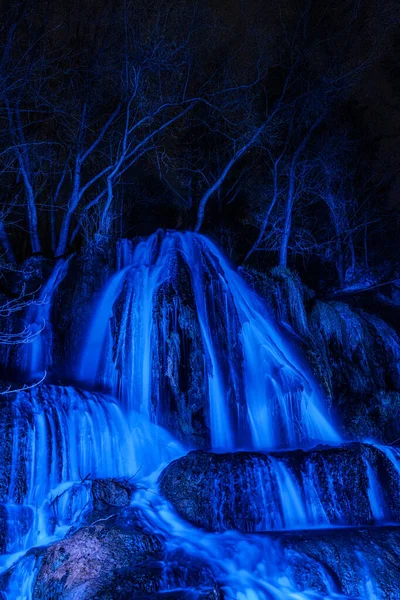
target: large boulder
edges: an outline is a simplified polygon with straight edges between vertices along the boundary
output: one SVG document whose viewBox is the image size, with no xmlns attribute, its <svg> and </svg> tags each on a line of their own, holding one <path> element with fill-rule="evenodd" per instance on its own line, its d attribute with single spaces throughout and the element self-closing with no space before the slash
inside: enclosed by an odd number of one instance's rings
<svg viewBox="0 0 400 600">
<path fill-rule="evenodd" d="M 306 452 L 301 450 L 266 454 L 248 452 L 217 454 L 200 451 L 194 451 L 168 465 L 160 477 L 160 490 L 182 517 L 195 525 L 210 531 L 238 530 L 244 532 L 300 528 L 315 526 L 372 524 L 377 521 L 400 521 L 400 473 L 398 463 L 399 455 L 395 450 L 379 448 L 366 444 L 350 444 L 337 447 L 323 447 Z"/>
<path fill-rule="evenodd" d="M 44 549 L 40 561 L 40 566 L 33 594 L 34 600 L 52 600 L 56 598 L 68 600 L 82 600 L 97 597 L 111 598 L 109 590 L 114 589 L 117 599 L 120 587 L 128 577 L 133 591 L 146 593 L 156 591 L 160 573 L 150 565 L 145 570 L 142 565 L 140 572 L 135 577 L 136 569 L 146 561 L 153 561 L 162 558 L 163 544 L 158 537 L 138 527 L 126 530 L 121 526 L 114 523 L 110 525 L 104 520 L 78 530 L 70 536 Z"/>
<path fill-rule="evenodd" d="M 211 569 L 208 565 L 181 552 L 168 553 L 162 537 L 150 531 L 137 510 L 126 508 L 120 509 L 112 515 L 95 520 L 92 524 L 79 529 L 64 539 L 41 550 L 34 550 L 37 556 L 37 575 L 33 593 L 33 600 L 91 600 L 95 598 L 105 600 L 125 600 L 141 598 L 169 597 L 187 597 L 205 600 L 220 600 L 221 594 Z"/>
</svg>

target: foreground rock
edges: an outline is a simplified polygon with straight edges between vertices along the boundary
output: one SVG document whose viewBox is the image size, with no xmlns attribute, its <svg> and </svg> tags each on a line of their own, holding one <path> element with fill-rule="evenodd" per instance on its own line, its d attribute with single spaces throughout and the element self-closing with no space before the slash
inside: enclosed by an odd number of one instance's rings
<svg viewBox="0 0 400 600">
<path fill-rule="evenodd" d="M 45 526 L 47 535 L 51 536 L 55 534 L 58 527 L 76 527 L 83 522 L 87 524 L 100 518 L 105 518 L 117 512 L 120 508 L 129 506 L 132 497 L 136 487 L 130 479 L 122 478 L 112 478 L 108 479 L 84 479 L 83 481 L 71 484 L 61 489 L 59 493 L 52 496 L 39 507 L 10 503 L 0 504 L 0 554 L 19 552 L 37 544 L 37 534 L 43 533 L 38 531 L 37 522 Z"/>
<path fill-rule="evenodd" d="M 33 595 L 34 599 L 47 600 L 56 598 L 75 599 L 82 599 L 105 593 L 113 586 L 117 592 L 121 583 L 129 575 L 134 591 L 147 592 L 154 591 L 154 580 L 151 568 L 147 569 L 136 577 L 132 575 L 139 564 L 147 560 L 160 558 L 162 554 L 163 544 L 155 535 L 136 529 L 128 532 L 117 526 L 108 527 L 106 523 L 100 522 L 90 526 L 82 528 L 68 538 L 54 544 L 44 550 Z"/>
<path fill-rule="evenodd" d="M 218 600 L 221 596 L 210 567 L 200 562 L 193 563 L 184 553 L 179 557 L 167 555 L 162 537 L 149 531 L 141 521 L 138 513 L 130 508 L 119 512 L 114 518 L 110 517 L 78 530 L 68 537 L 40 551 L 38 558 L 38 571 L 33 593 L 33 600 L 92 600 L 96 598 L 104 600 L 127 600 L 131 598 L 152 598 L 162 594 L 164 598 L 167 590 L 175 594 L 175 588 L 180 588 L 182 594 L 191 592 L 193 598 L 205 600 Z M 190 587 L 189 591 L 185 592 L 184 587 Z M 179 567 L 175 566 L 178 559 Z"/>
<path fill-rule="evenodd" d="M 379 522 L 400 522 L 400 476 L 399 465 L 400 453 L 393 449 L 382 449 L 366 444 L 349 444 L 334 448 L 322 447 L 307 452 L 299 451 L 264 454 L 251 452 L 217 454 L 195 451 L 171 463 L 160 476 L 160 491 L 171 502 L 182 517 L 195 525 L 210 531 L 238 530 L 244 532 L 302 528 L 313 526 L 346 525 L 361 525 Z"/>
</svg>

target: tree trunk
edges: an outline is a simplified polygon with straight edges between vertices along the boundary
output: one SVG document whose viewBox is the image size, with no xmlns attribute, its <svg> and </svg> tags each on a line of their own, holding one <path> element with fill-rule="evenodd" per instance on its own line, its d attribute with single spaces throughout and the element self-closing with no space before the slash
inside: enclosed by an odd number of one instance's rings
<svg viewBox="0 0 400 600">
<path fill-rule="evenodd" d="M 244 263 L 249 259 L 252 254 L 258 247 L 262 240 L 265 233 L 266 228 L 269 221 L 269 218 L 276 203 L 278 198 L 278 166 L 281 158 L 280 156 L 274 165 L 274 172 L 273 179 L 274 189 L 273 198 L 268 208 L 265 216 L 258 236 L 256 240 L 244 259 Z"/>
<path fill-rule="evenodd" d="M 55 256 L 56 258 L 65 255 L 69 241 L 69 231 L 73 215 L 79 203 L 80 197 L 80 189 L 81 167 L 80 155 L 78 156 L 75 165 L 74 182 L 72 194 L 69 202 L 67 211 L 62 222 L 58 243 Z"/>
<path fill-rule="evenodd" d="M 285 218 L 281 241 L 279 259 L 279 266 L 286 268 L 287 266 L 288 248 L 291 231 L 292 217 L 295 189 L 295 173 L 297 160 L 292 162 L 289 177 L 289 186 L 285 210 Z"/>
<path fill-rule="evenodd" d="M 205 193 L 201 199 L 198 208 L 196 225 L 194 231 L 199 232 L 203 222 L 206 208 L 208 201 L 213 194 L 218 190 L 225 180 L 229 172 L 236 163 L 245 153 L 248 150 L 253 146 L 266 126 L 266 123 L 265 123 L 259 127 L 247 143 L 228 161 L 221 174 L 215 182 Z"/>
<path fill-rule="evenodd" d="M 321 115 L 313 124 L 308 131 L 293 155 L 289 175 L 289 184 L 285 212 L 285 218 L 281 241 L 279 259 L 279 265 L 285 269 L 287 265 L 288 249 L 291 232 L 293 207 L 295 196 L 295 178 L 298 161 L 310 138 L 317 126 L 321 123 L 323 116 Z"/>
<path fill-rule="evenodd" d="M 6 258 L 9 263 L 14 264 L 16 263 L 16 259 L 13 250 L 7 233 L 5 229 L 4 224 L 2 220 L 0 220 L 0 241 L 5 253 Z"/>
<path fill-rule="evenodd" d="M 7 106 L 10 130 L 16 145 L 16 152 L 22 176 L 25 186 L 27 202 L 27 210 L 28 228 L 31 242 L 32 252 L 37 254 L 41 252 L 41 247 L 38 232 L 38 222 L 34 190 L 32 182 L 28 149 L 23 130 L 18 106 L 15 110 L 15 126 L 14 121 L 13 112 L 7 101 Z"/>
</svg>

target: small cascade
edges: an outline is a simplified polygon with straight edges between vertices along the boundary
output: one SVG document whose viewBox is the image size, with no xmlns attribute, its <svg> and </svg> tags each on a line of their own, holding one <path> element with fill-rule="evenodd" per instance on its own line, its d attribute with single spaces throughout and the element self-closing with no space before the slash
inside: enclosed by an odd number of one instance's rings
<svg viewBox="0 0 400 600">
<path fill-rule="evenodd" d="M 42 386 L 19 394 L 11 406 L 9 434 L 12 438 L 8 442 L 13 454 L 3 466 L 0 475 L 0 489 L 5 491 L 1 500 L 0 515 L 6 524 L 2 552 L 13 553 L 22 551 L 65 533 L 71 525 L 78 522 L 90 501 L 90 480 L 95 478 L 130 477 L 138 473 L 150 473 L 180 453 L 179 447 L 170 435 L 144 419 L 142 415 L 133 413 L 124 415 L 118 405 L 105 396 L 54 386 Z"/>
<path fill-rule="evenodd" d="M 283 528 L 291 529 L 298 527 L 306 527 L 307 521 L 306 507 L 302 497 L 300 487 L 292 473 L 283 462 L 272 458 L 272 471 L 276 480 L 279 493 L 279 503 L 282 508 L 283 518 Z M 264 505 L 264 510 L 267 511 L 267 506 Z"/>
<path fill-rule="evenodd" d="M 356 554 L 360 564 L 361 584 L 362 588 L 363 596 L 366 600 L 380 600 L 381 596 L 381 591 L 375 581 L 373 576 L 372 576 L 370 567 L 367 559 L 361 551 L 357 551 Z"/>
<path fill-rule="evenodd" d="M 34 583 L 38 570 L 37 559 L 34 554 L 26 554 L 17 564 L 11 573 L 10 578 L 8 582 L 7 589 L 4 595 L 4 599 L 19 600 L 32 600 Z"/>
<path fill-rule="evenodd" d="M 93 388 L 99 387 L 119 396 L 123 405 L 136 410 L 161 424 L 166 422 L 172 394 L 176 404 L 178 392 L 182 390 L 182 373 L 192 371 L 192 377 L 198 378 L 197 393 L 204 387 L 202 402 L 206 405 L 204 418 L 209 421 L 213 449 L 263 448 L 307 446 L 318 441 L 337 443 L 339 438 L 324 414 L 318 391 L 290 345 L 276 327 L 261 300 L 246 284 L 213 243 L 205 237 L 197 234 L 159 231 L 133 248 L 128 241 L 121 242 L 119 252 L 119 270 L 107 283 L 96 304 L 79 368 L 78 378 Z M 186 309 L 189 305 L 194 315 L 190 328 L 199 332 L 203 361 L 197 374 L 188 362 L 187 348 L 193 346 L 194 334 L 182 335 Z M 173 373 L 174 355 L 181 357 L 178 374 Z M 176 295 L 171 288 L 178 288 Z"/>
<path fill-rule="evenodd" d="M 33 334 L 38 333 L 32 342 L 22 345 L 21 350 L 21 369 L 28 381 L 35 380 L 39 380 L 52 364 L 52 345 L 53 339 L 51 319 L 51 312 L 54 295 L 59 285 L 66 275 L 70 258 L 67 259 L 59 258 L 54 266 L 50 276 L 42 288 L 36 302 L 32 303 L 28 309 L 25 318 L 25 324 L 29 327 Z"/>
<path fill-rule="evenodd" d="M 224 597 L 239 600 L 341 600 L 352 598 L 359 600 L 382 600 L 390 596 L 376 584 L 377 575 L 383 567 L 381 560 L 382 551 L 386 551 L 386 535 L 391 549 L 390 561 L 397 565 L 400 558 L 400 549 L 395 545 L 400 535 L 393 529 L 379 531 L 350 529 L 275 534 L 269 535 L 239 534 L 235 532 L 226 532 L 222 534 L 213 534 L 192 526 L 178 517 L 165 500 L 155 494 L 156 486 L 147 483 L 147 489 L 138 492 L 132 504 L 143 511 L 153 530 L 162 533 L 169 541 L 169 551 L 181 548 L 201 560 L 207 559 L 212 565 L 223 587 Z M 354 546 L 348 542 L 354 539 Z"/>
<path fill-rule="evenodd" d="M 172 502 L 179 514 L 194 524 L 209 531 L 237 530 L 244 532 L 257 532 L 354 526 L 400 522 L 400 472 L 393 473 L 391 462 L 381 448 L 370 445 L 350 445 L 333 448 L 326 448 L 316 451 L 289 451 L 278 454 L 241 453 L 213 454 L 197 451 L 192 452 L 169 465 L 162 474 L 160 484 L 163 495 Z"/>
<path fill-rule="evenodd" d="M 89 381 L 93 386 L 98 385 L 103 389 L 114 392 L 117 387 L 117 381 L 116 372 L 112 361 L 108 360 L 112 352 L 112 339 L 111 320 L 113 315 L 112 309 L 124 280 L 124 278 L 129 268 L 122 269 L 112 276 L 102 292 L 98 300 L 95 314 L 91 322 L 88 337 L 88 342 L 85 346 L 82 358 L 79 367 L 79 379 Z"/>
</svg>

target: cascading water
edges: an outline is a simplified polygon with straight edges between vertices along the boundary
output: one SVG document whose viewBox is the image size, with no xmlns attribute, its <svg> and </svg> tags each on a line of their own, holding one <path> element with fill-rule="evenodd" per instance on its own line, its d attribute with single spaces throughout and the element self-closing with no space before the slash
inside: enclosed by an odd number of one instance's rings
<svg viewBox="0 0 400 600">
<path fill-rule="evenodd" d="M 51 321 L 51 312 L 54 295 L 59 285 L 65 276 L 67 271 L 70 258 L 67 259 L 59 258 L 54 266 L 50 276 L 40 291 L 37 301 L 32 303 L 28 309 L 25 318 L 25 322 L 33 334 L 38 331 L 38 334 L 31 343 L 23 344 L 21 348 L 21 368 L 28 380 L 39 379 L 51 365 L 52 361 L 52 342 L 53 335 Z"/>
<path fill-rule="evenodd" d="M 67 388 L 44 386 L 18 395 L 17 399 L 10 405 L 10 437 L 9 446 L 12 451 L 8 470 L 4 464 L 0 477 L 0 489 L 7 489 L 2 498 L 2 517 L 6 524 L 3 550 L 9 553 L 19 552 L 48 541 L 49 537 L 59 536 L 78 520 L 88 505 L 89 493 L 88 479 L 132 476 L 139 472 L 150 473 L 181 452 L 171 436 L 150 423 L 139 414 L 122 412 L 118 405 L 107 397 Z M 150 444 L 153 451 L 148 451 Z"/>
<path fill-rule="evenodd" d="M 214 449 L 292 447 L 309 445 L 318 441 L 335 443 L 340 440 L 324 414 L 318 392 L 290 345 L 278 330 L 261 301 L 229 264 L 217 247 L 205 237 L 197 234 L 159 231 L 133 249 L 127 240 L 120 244 L 120 269 L 108 282 L 97 303 L 79 369 L 79 378 L 94 387 L 100 386 L 119 396 L 123 404 L 152 418 L 159 414 L 160 421 L 168 406 L 155 357 L 155 348 L 160 353 L 168 346 L 166 336 L 175 337 L 183 352 L 184 341 L 180 338 L 178 326 L 183 304 L 178 298 L 174 306 L 176 314 L 171 316 L 170 310 L 157 311 L 163 286 L 176 280 L 183 269 L 190 280 L 184 293 L 192 296 L 196 322 L 201 333 L 204 368 L 203 373 L 211 433 L 211 444 Z M 168 357 L 161 362 L 168 370 Z"/>
<path fill-rule="evenodd" d="M 393 531 L 381 526 L 400 522 L 400 449 L 364 444 L 339 445 L 339 437 L 326 418 L 318 390 L 293 348 L 272 321 L 260 298 L 253 293 L 212 242 L 198 234 L 160 231 L 135 246 L 126 239 L 119 244 L 118 269 L 98 296 L 76 375 L 90 390 L 106 390 L 111 395 L 46 385 L 21 392 L 0 405 L 0 446 L 4 459 L 0 464 L 0 565 L 5 574 L 0 576 L 0 597 L 9 600 L 38 600 L 44 597 L 35 588 L 41 567 L 41 549 L 32 550 L 15 562 L 29 547 L 52 543 L 81 524 L 91 509 L 91 479 L 99 478 L 134 477 L 136 490 L 131 503 L 143 521 L 166 542 L 160 595 L 169 598 L 205 598 L 195 594 L 196 583 L 183 595 L 186 583 L 168 562 L 169 554 L 182 552 L 211 566 L 225 599 L 246 600 L 325 600 L 329 599 L 396 600 L 384 587 L 392 572 L 382 568 L 400 561 Z M 210 444 L 216 451 L 247 448 L 246 452 L 225 454 L 198 451 L 187 453 L 161 425 L 192 435 L 196 425 L 211 432 Z M 42 340 L 31 352 L 29 375 L 45 369 Z M 62 578 L 57 581 L 59 598 L 92 598 L 80 589 L 62 591 Z M 169 502 L 164 480 L 174 472 L 172 483 L 174 509 Z M 62 263 L 50 286 L 52 297 L 64 268 Z M 65 552 L 53 566 L 56 571 L 64 559 Z M 247 450 L 270 448 L 268 454 Z M 348 528 L 362 524 L 362 530 Z M 150 593 L 145 598 L 160 598 Z M 325 446 L 311 447 L 322 441 Z"/>
</svg>

